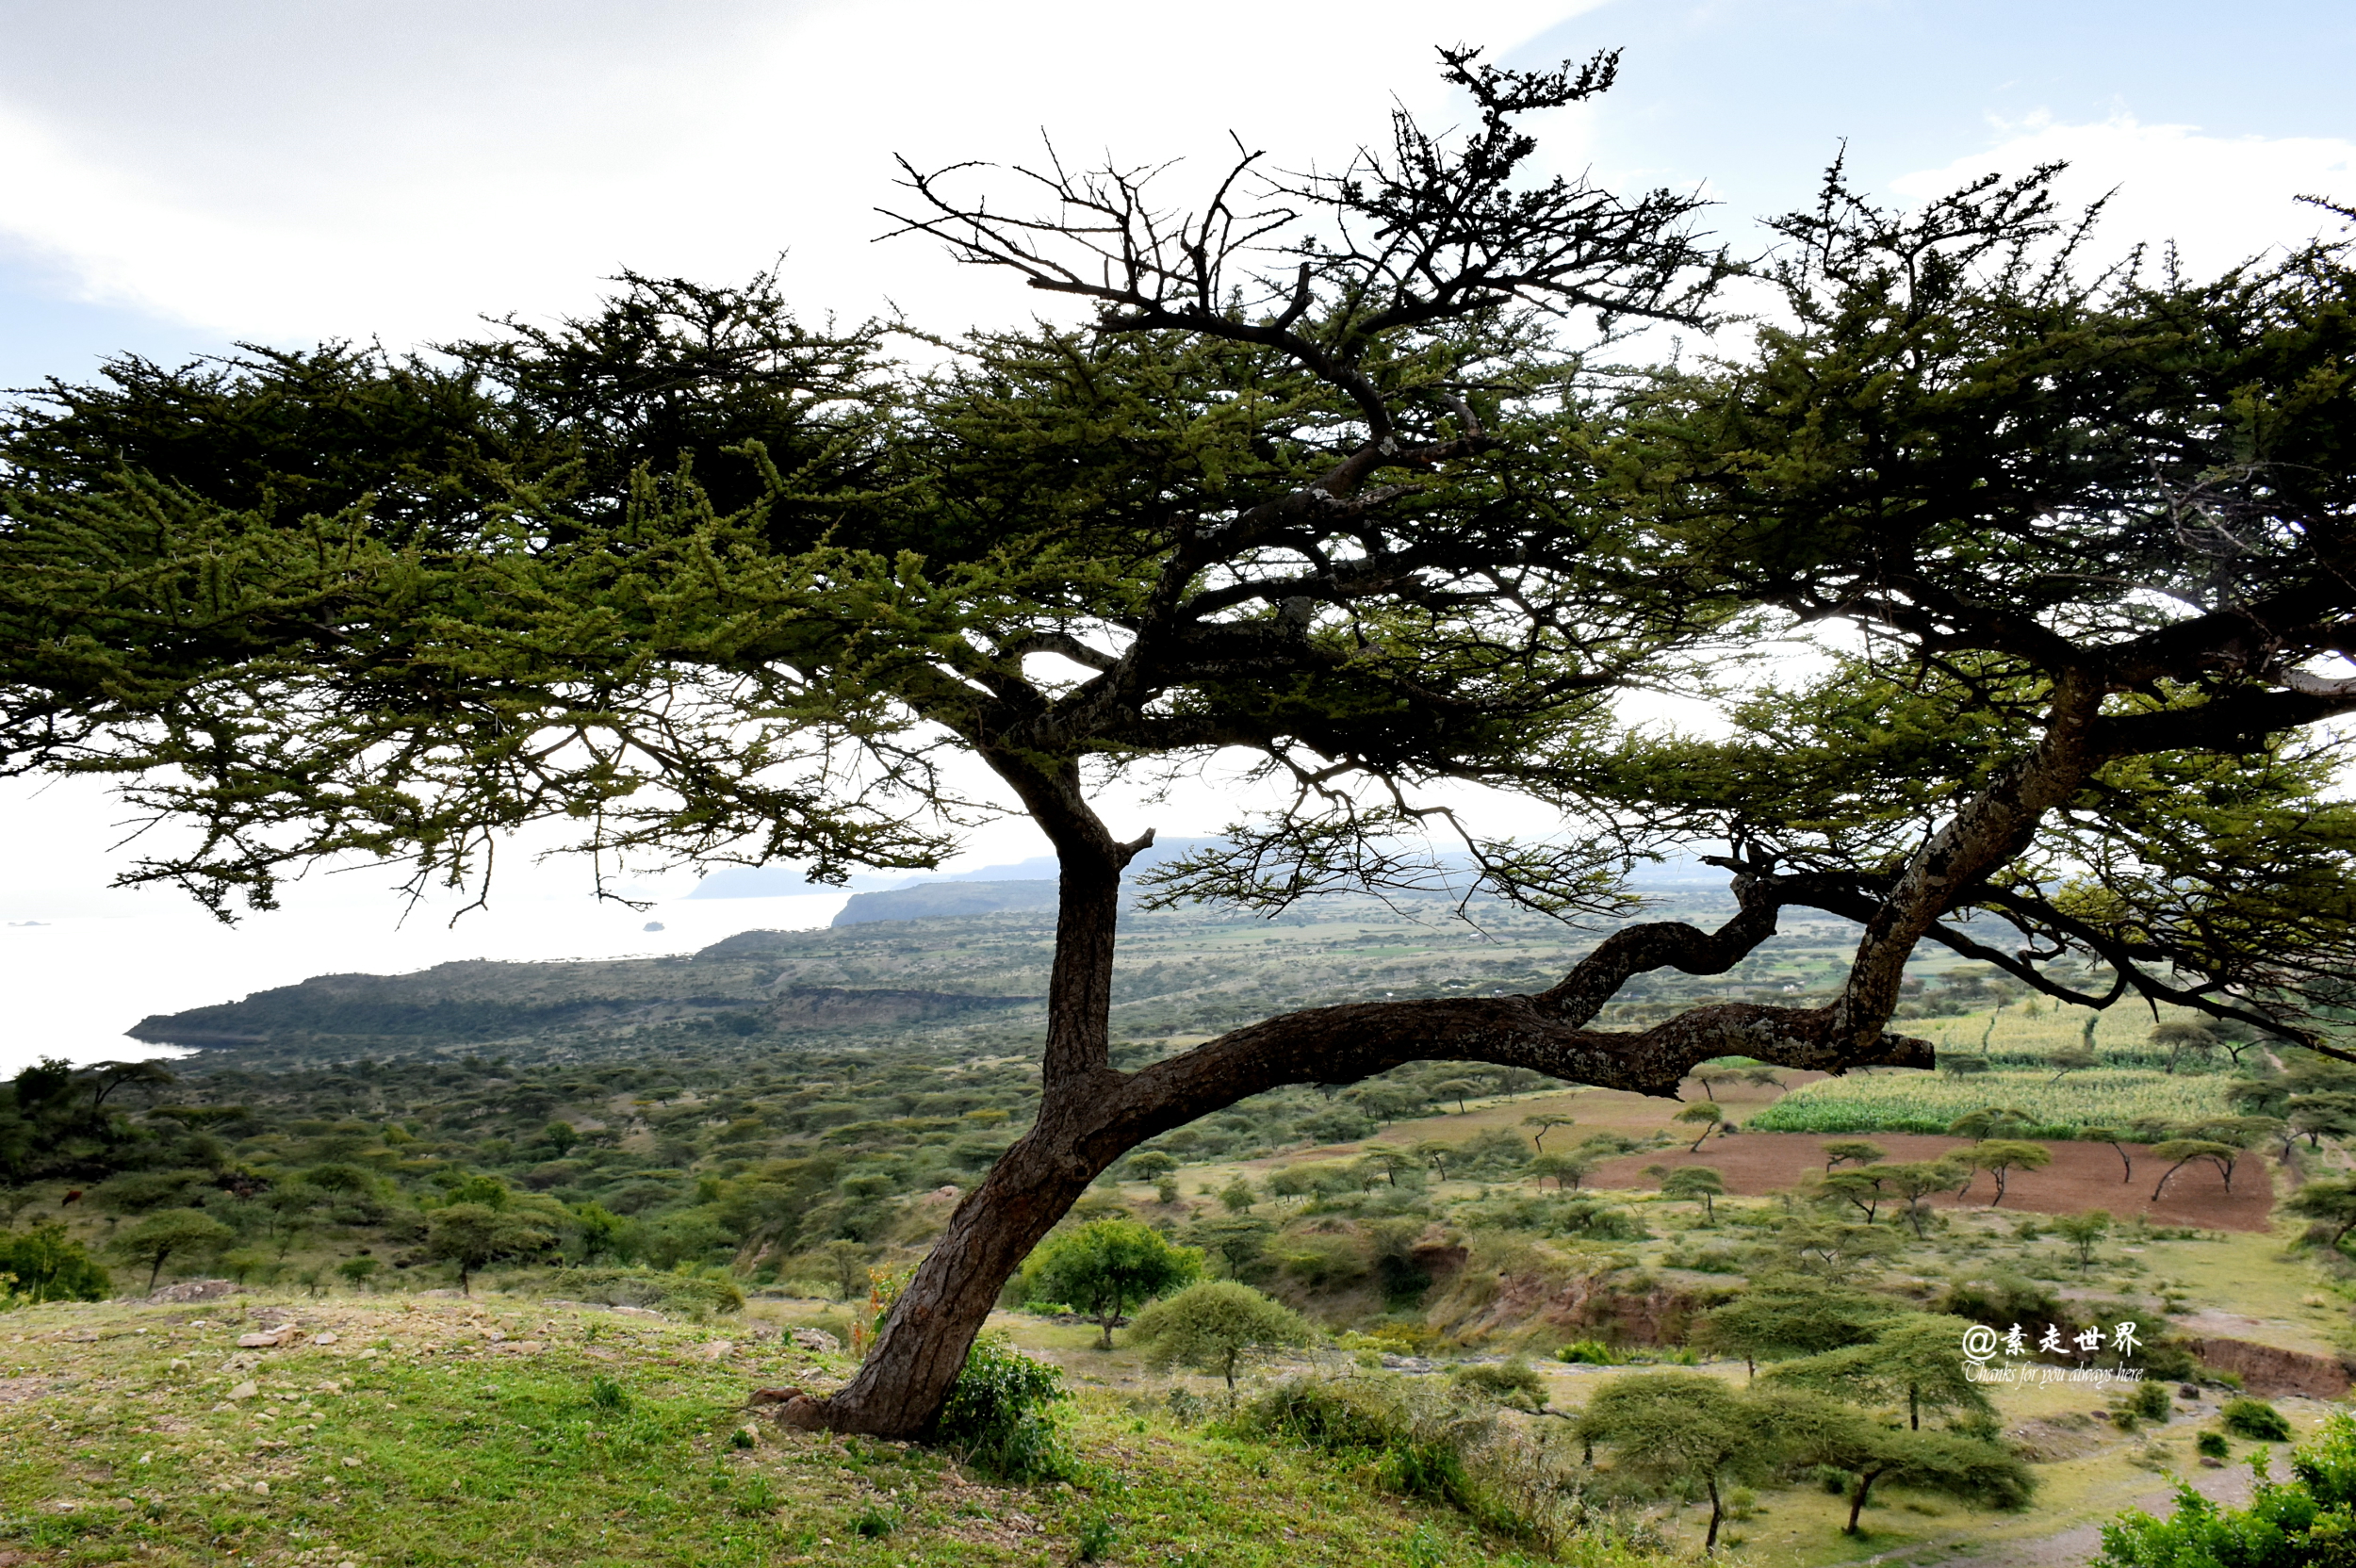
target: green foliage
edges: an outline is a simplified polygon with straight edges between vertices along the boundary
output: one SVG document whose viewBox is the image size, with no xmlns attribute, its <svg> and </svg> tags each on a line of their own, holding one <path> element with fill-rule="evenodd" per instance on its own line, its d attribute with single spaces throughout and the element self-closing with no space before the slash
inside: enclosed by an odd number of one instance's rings
<svg viewBox="0 0 2356 1568">
<path fill-rule="evenodd" d="M 1758 1361 L 1777 1361 L 1814 1355 L 1873 1341 L 1901 1310 L 1887 1298 L 1796 1279 L 1758 1278 L 1741 1297 L 1706 1314 L 1695 1326 L 1694 1344 Z"/>
<path fill-rule="evenodd" d="M 2104 1527 L 2096 1568 L 2337 1568 L 2356 1550 L 2356 1420 L 2335 1412 L 2311 1440 L 2291 1453 L 2291 1479 L 2277 1483 L 2268 1478 L 2264 1450 L 2251 1457 L 2256 1484 L 2247 1508 L 2230 1508 L 2208 1499 L 2184 1481 L 2177 1483 L 2175 1511 L 2163 1521 L 2140 1510 L 2129 1510 Z M 2217 1433 L 2203 1433 L 2202 1453 L 2223 1458 L 2224 1442 Z"/>
<path fill-rule="evenodd" d="M 148 1288 L 152 1291 L 165 1263 L 176 1255 L 184 1257 L 207 1255 L 224 1250 L 235 1238 L 237 1233 L 207 1215 L 195 1209 L 161 1210 L 119 1232 L 110 1239 L 110 1249 L 129 1262 L 149 1266 Z"/>
<path fill-rule="evenodd" d="M 1054 1419 L 1054 1405 L 1069 1397 L 1057 1369 L 1018 1353 L 999 1335 L 986 1333 L 976 1338 L 933 1430 L 933 1439 L 991 1477 L 1018 1482 L 1061 1478 L 1071 1473 L 1074 1461 Z"/>
<path fill-rule="evenodd" d="M 1665 1198 L 1694 1201 L 1701 1205 L 1708 1217 L 1714 1217 L 1714 1198 L 1725 1195 L 1726 1189 L 1722 1175 L 1713 1168 L 1706 1167 L 1682 1167 L 1669 1172 L 1662 1180 L 1661 1191 Z"/>
<path fill-rule="evenodd" d="M 62 1225 L 53 1223 L 35 1226 L 25 1231 L 0 1233 L 0 1275 L 7 1275 L 6 1295 L 11 1303 L 60 1300 L 104 1300 L 112 1291 L 112 1281 L 106 1269 L 90 1257 L 81 1243 L 69 1237 Z"/>
<path fill-rule="evenodd" d="M 1034 1251 L 1022 1271 L 1028 1297 L 1071 1302 L 1100 1324 L 1104 1348 L 1110 1348 L 1113 1326 L 1134 1306 L 1195 1280 L 1201 1269 L 1201 1253 L 1173 1246 L 1158 1233 L 1135 1220 L 1104 1218 L 1049 1237 Z"/>
<path fill-rule="evenodd" d="M 1598 1340 L 1587 1339 L 1566 1344 L 1558 1352 L 1558 1359 L 1568 1364 L 1618 1365 L 1623 1359 L 1609 1346 Z"/>
<path fill-rule="evenodd" d="M 547 1295 L 572 1300 L 647 1307 L 700 1320 L 707 1316 L 741 1312 L 746 1299 L 741 1287 L 725 1277 L 636 1268 L 558 1268 L 537 1279 L 537 1288 Z"/>
<path fill-rule="evenodd" d="M 2243 1396 L 2227 1401 L 2218 1413 L 2220 1424 L 2228 1433 L 2257 1441 L 2286 1442 L 2294 1435 L 2288 1422 L 2276 1408 L 2266 1401 Z"/>
<path fill-rule="evenodd" d="M 1299 1314 L 1234 1280 L 1200 1282 L 1145 1307 L 1133 1322 L 1132 1341 L 1146 1350 L 1149 1365 L 1182 1364 L 1223 1376 L 1232 1402 L 1238 1364 L 1255 1354 L 1316 1343 L 1318 1334 Z"/>
<path fill-rule="evenodd" d="M 1543 1409 L 1550 1397 L 1546 1379 L 1521 1356 L 1513 1356 L 1502 1363 L 1467 1365 L 1452 1368 L 1448 1375 L 1451 1382 L 1508 1406 L 1531 1411 Z"/>
<path fill-rule="evenodd" d="M 2217 1431 L 2204 1431 L 2198 1434 L 2195 1445 L 2197 1453 L 2201 1457 L 2221 1460 L 2230 1457 L 2231 1448 L 2224 1433 Z"/>
<path fill-rule="evenodd" d="M 2167 1421 L 2174 1412 L 2166 1383 L 2147 1378 L 2138 1383 L 2128 1406 L 2139 1418 L 2155 1422 Z"/>
<path fill-rule="evenodd" d="M 1996 1413 L 1984 1389 L 1969 1378 L 1961 1348 L 1968 1320 L 1940 1315 L 1904 1314 L 1873 1326 L 1872 1340 L 1778 1364 L 1766 1375 L 1770 1381 L 1858 1401 L 1890 1401 L 1905 1407 L 1909 1429 L 1920 1430 L 1922 1411 L 1952 1412 L 1986 1422 Z"/>
<path fill-rule="evenodd" d="M 1877 1132 L 1947 1134 L 1959 1118 L 1993 1103 L 2020 1108 L 2026 1118 L 2016 1129 L 2044 1138 L 2071 1138 L 2089 1129 L 2144 1116 L 2172 1124 L 2226 1112 L 2225 1080 L 2114 1069 L 2077 1070 L 2056 1085 L 2050 1072 L 1992 1070 L 1961 1080 L 1920 1074 L 1851 1074 L 1798 1087 L 1751 1115 L 1746 1124 L 1754 1130 L 1822 1134 Z M 1960 1135 L 1988 1136 L 1986 1127 Z"/>
</svg>

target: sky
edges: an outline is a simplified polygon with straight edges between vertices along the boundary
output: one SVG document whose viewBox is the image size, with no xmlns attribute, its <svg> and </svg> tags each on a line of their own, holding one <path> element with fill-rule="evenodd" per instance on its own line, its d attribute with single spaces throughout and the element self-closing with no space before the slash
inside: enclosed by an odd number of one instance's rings
<svg viewBox="0 0 2356 1568">
<path fill-rule="evenodd" d="M 1470 41 L 1516 66 L 1623 49 L 1621 82 L 1603 101 L 1546 116 L 1544 157 L 1614 185 L 1704 189 L 1716 229 L 1741 250 L 1762 244 L 1758 219 L 1806 203 L 1829 159 L 1845 155 L 1853 182 L 1895 203 L 1921 201 L 1980 174 L 2068 160 L 2065 189 L 2080 200 L 2111 193 L 2104 245 L 2174 239 L 2191 266 L 2210 270 L 2320 227 L 2302 192 L 2356 201 L 2356 8 L 2343 4 L 1840 0 L 1460 0 L 1446 12 L 1378 0 L 1344 8 L 1207 0 L 1181 8 L 1048 3 L 432 0 L 384 4 L 0 0 L 0 387 L 86 378 L 110 354 L 173 362 L 235 345 L 377 339 L 397 350 L 468 334 L 487 316 L 547 321 L 588 308 L 619 269 L 734 281 L 773 263 L 806 318 L 852 320 L 896 310 L 933 329 L 1022 320 L 1040 300 L 917 238 L 887 239 L 898 154 L 920 166 L 1036 161 L 1045 136 L 1071 157 L 1176 164 L 1173 189 L 1216 172 L 1230 134 L 1292 166 L 1335 162 L 1382 133 L 1395 102 L 1439 124 L 1462 113 L 1432 72 L 1432 45 Z M 448 959 L 683 951 L 745 927 L 824 923 L 842 898 L 682 901 L 693 874 L 645 879 L 646 910 L 593 902 L 583 867 L 511 854 L 490 906 L 451 923 L 456 900 L 404 906 L 374 867 L 320 875 L 291 890 L 284 911 L 221 928 L 172 890 L 108 890 L 126 856 L 121 812 L 89 779 L 0 782 L 0 975 L 14 1004 L 0 1037 L 0 1071 L 45 1053 L 87 1060 L 136 1052 L 119 1032 L 136 1020 L 337 970 L 397 972 Z M 1115 829 L 1210 834 L 1228 819 L 1234 789 L 1217 774 L 1155 800 L 1112 799 Z M 963 864 L 1015 860 L 1043 846 L 1013 821 L 974 835 Z"/>
</svg>

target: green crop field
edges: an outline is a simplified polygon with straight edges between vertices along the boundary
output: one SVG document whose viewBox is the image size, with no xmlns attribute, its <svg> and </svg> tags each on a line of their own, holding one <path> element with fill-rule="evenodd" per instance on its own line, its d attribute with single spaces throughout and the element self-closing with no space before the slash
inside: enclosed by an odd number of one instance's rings
<svg viewBox="0 0 2356 1568">
<path fill-rule="evenodd" d="M 1989 1071 L 1955 1080 L 1923 1072 L 1871 1072 L 1825 1080 L 1795 1090 L 1748 1119 L 1753 1130 L 1819 1134 L 1875 1132 L 1944 1133 L 1955 1119 L 1986 1106 L 2023 1110 L 2047 1136 L 2066 1136 L 2078 1127 L 2126 1122 L 2147 1118 L 2181 1122 L 2232 1114 L 2223 1095 L 2230 1079 L 2217 1074 L 2173 1075 L 2140 1070 L 2093 1069 L 2067 1074 L 2056 1083 L 2053 1071 Z"/>
</svg>

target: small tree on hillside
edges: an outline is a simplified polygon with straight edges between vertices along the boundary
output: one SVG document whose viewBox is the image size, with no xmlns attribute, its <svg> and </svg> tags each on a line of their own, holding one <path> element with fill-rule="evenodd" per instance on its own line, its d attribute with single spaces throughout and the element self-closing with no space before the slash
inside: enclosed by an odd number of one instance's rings
<svg viewBox="0 0 2356 1568">
<path fill-rule="evenodd" d="M 2071 1245 L 2077 1253 L 2082 1274 L 2089 1267 L 2094 1250 L 2110 1232 L 2114 1220 L 2108 1211 L 2099 1209 L 2067 1216 L 2053 1222 L 2053 1230 Z"/>
<path fill-rule="evenodd" d="M 1150 1365 L 1183 1364 L 1224 1377 L 1230 1406 L 1234 1405 L 1237 1364 L 1254 1355 L 1317 1342 L 1317 1331 L 1299 1314 L 1240 1282 L 1230 1280 L 1198 1282 L 1143 1308 L 1133 1324 L 1132 1342 L 1145 1348 Z"/>
<path fill-rule="evenodd" d="M 1825 1169 L 1828 1173 L 1841 1164 L 1872 1165 L 1887 1160 L 1887 1152 L 1879 1146 L 1860 1140 L 1835 1140 L 1821 1146 L 1825 1158 Z"/>
<path fill-rule="evenodd" d="M 1539 1113 L 1524 1117 L 1520 1124 L 1532 1129 L 1533 1154 L 1544 1154 L 1543 1140 L 1547 1132 L 1575 1125 L 1574 1118 L 1557 1113 Z"/>
<path fill-rule="evenodd" d="M 2024 1131 L 2035 1124 L 2033 1117 L 2022 1108 L 2007 1106 L 1988 1106 L 1967 1113 L 1952 1121 L 1947 1130 L 1950 1135 L 1980 1139 L 2007 1136 Z"/>
<path fill-rule="evenodd" d="M 1904 1401 L 1910 1429 L 1920 1429 L 1922 1411 L 1960 1411 L 1978 1417 L 1992 1417 L 1995 1409 L 1983 1390 L 1966 1375 L 1966 1363 L 1959 1349 L 1970 1321 L 1942 1315 L 1912 1313 L 1878 1324 L 1872 1340 L 1779 1364 L 1769 1371 L 1768 1380 L 1844 1398 Z"/>
<path fill-rule="evenodd" d="M 2073 1046 L 2055 1050 L 2047 1054 L 2046 1063 L 2054 1069 L 2053 1076 L 2048 1083 L 2057 1083 L 2070 1072 L 2090 1069 L 2098 1065 L 2098 1058 L 2093 1052 Z"/>
<path fill-rule="evenodd" d="M 1685 1167 L 1669 1171 L 1662 1183 L 1661 1191 L 1668 1199 L 1696 1201 L 1704 1208 L 1706 1218 L 1714 1220 L 1714 1198 L 1726 1194 L 1723 1178 L 1717 1170 L 1705 1167 Z"/>
<path fill-rule="evenodd" d="M 1757 1363 L 1808 1356 L 1871 1341 L 1900 1309 L 1888 1298 L 1801 1279 L 1761 1277 L 1742 1296 L 1707 1313 L 1696 1325 L 1693 1341 L 1702 1348 L 1739 1356 L 1755 1371 Z"/>
<path fill-rule="evenodd" d="M 2342 1177 L 2307 1182 L 2283 1205 L 2288 1212 L 2312 1219 L 2331 1230 L 2328 1245 L 2336 1250 L 2356 1226 L 2356 1178 Z"/>
<path fill-rule="evenodd" d="M 151 1267 L 147 1288 L 152 1294 L 164 1263 L 175 1255 L 199 1255 L 222 1250 L 235 1239 L 236 1232 L 210 1217 L 191 1208 L 159 1211 L 117 1233 L 110 1245 L 126 1261 Z"/>
<path fill-rule="evenodd" d="M 2245 1151 L 2224 1142 L 2199 1138 L 2171 1138 L 2154 1145 L 2151 1150 L 2152 1158 L 2170 1163 L 2153 1189 L 2152 1200 L 2157 1201 L 2173 1176 L 2186 1165 L 2198 1161 L 2206 1161 L 2218 1170 L 2228 1193 L 2233 1169 Z"/>
<path fill-rule="evenodd" d="M 1936 1161 L 1901 1163 L 1877 1168 L 1876 1173 L 1904 1205 L 1903 1212 L 1920 1240 L 1926 1234 L 1927 1199 L 1935 1193 L 1950 1190 L 1971 1175 L 1970 1168 L 1949 1158 Z"/>
<path fill-rule="evenodd" d="M 1088 1223 L 1046 1240 L 1023 1267 L 1033 1298 L 1066 1301 L 1098 1323 L 1102 1332 L 1101 1348 L 1112 1348 L 1112 1331 L 1129 1309 L 1168 1291 L 1193 1282 L 1200 1271 L 1200 1253 L 1173 1246 L 1158 1233 L 1135 1220 L 1106 1219 Z"/>
<path fill-rule="evenodd" d="M 1596 1161 L 1583 1156 L 1558 1152 L 1535 1156 L 1527 1168 L 1530 1175 L 1541 1181 L 1552 1177 L 1560 1190 L 1576 1190 L 1593 1173 Z"/>
<path fill-rule="evenodd" d="M 1178 1162 L 1168 1153 L 1157 1150 L 1146 1150 L 1132 1155 L 1127 1162 L 1128 1170 L 1135 1179 L 1150 1184 L 1156 1184 L 1180 1168 Z"/>
<path fill-rule="evenodd" d="M 1829 1201 L 1844 1201 L 1858 1209 L 1869 1226 L 1876 1221 L 1879 1203 L 1890 1196 L 1889 1167 L 1874 1166 L 1833 1172 L 1819 1179 L 1816 1191 Z"/>
<path fill-rule="evenodd" d="M 868 1267 L 875 1250 L 867 1244 L 846 1238 L 834 1238 L 816 1249 L 816 1258 L 831 1276 L 837 1289 L 839 1300 L 849 1301 L 866 1285 Z"/>
<path fill-rule="evenodd" d="M 2152 1046 L 2167 1053 L 2164 1071 L 2173 1074 L 2180 1059 L 2188 1053 L 2202 1058 L 2217 1046 L 2216 1035 L 2206 1025 L 2194 1021 L 2171 1021 L 2158 1023 L 2149 1032 L 2148 1040 Z"/>
<path fill-rule="evenodd" d="M 1942 1494 L 1974 1505 L 1998 1508 L 2020 1508 L 2034 1494 L 2036 1478 L 2021 1460 L 2001 1446 L 1951 1433 L 1887 1429 L 1850 1409 L 1811 1395 L 1784 1395 L 1771 1419 L 1790 1455 L 1850 1473 L 1846 1534 L 1858 1534 L 1858 1520 L 1874 1486 L 1881 1483 Z"/>
<path fill-rule="evenodd" d="M 1704 1551 L 1713 1551 L 1725 1511 L 1722 1482 L 1769 1474 L 1775 1456 L 1763 1410 L 1714 1378 L 1681 1371 L 1620 1376 L 1596 1392 L 1578 1419 L 1576 1429 L 1586 1442 L 1610 1448 L 1620 1471 L 1662 1485 L 1699 1482 L 1711 1505 Z"/>
<path fill-rule="evenodd" d="M 1674 1120 L 1699 1125 L 1699 1134 L 1688 1152 L 1697 1153 L 1711 1133 L 1718 1130 L 1724 1120 L 1724 1112 L 1713 1102 L 1706 1102 L 1701 1103 L 1687 1105 L 1675 1116 Z"/>
<path fill-rule="evenodd" d="M 1431 1086 L 1431 1091 L 1436 1098 L 1454 1101 L 1459 1114 L 1464 1114 L 1466 1098 L 1479 1091 L 1479 1086 L 1469 1080 L 1459 1078 L 1440 1080 Z"/>
<path fill-rule="evenodd" d="M 2008 1174 L 2015 1169 L 2031 1170 L 2042 1168 L 2053 1161 L 2051 1151 L 2040 1144 L 2010 1139 L 1988 1139 L 1965 1152 L 1965 1158 L 1973 1168 L 1988 1171 L 1995 1179 L 1995 1192 L 1989 1207 L 2000 1205 L 2006 1194 Z"/>
</svg>

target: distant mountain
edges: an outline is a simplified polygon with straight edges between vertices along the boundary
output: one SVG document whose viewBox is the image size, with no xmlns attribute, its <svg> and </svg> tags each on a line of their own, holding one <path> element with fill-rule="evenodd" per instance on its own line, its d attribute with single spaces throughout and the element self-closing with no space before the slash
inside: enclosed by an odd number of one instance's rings
<svg viewBox="0 0 2356 1568">
<path fill-rule="evenodd" d="M 921 879 L 895 890 L 855 893 L 832 923 L 836 927 L 878 922 L 1007 913 L 1051 913 L 1057 907 L 1057 863 L 1053 857 L 1041 857 L 1005 866 L 987 867 L 958 878 Z M 1135 858 L 1124 874 L 1124 885 L 1133 888 L 1137 877 L 1150 869 L 1221 841 L 1212 838 L 1174 838 L 1162 840 Z"/>
</svg>

